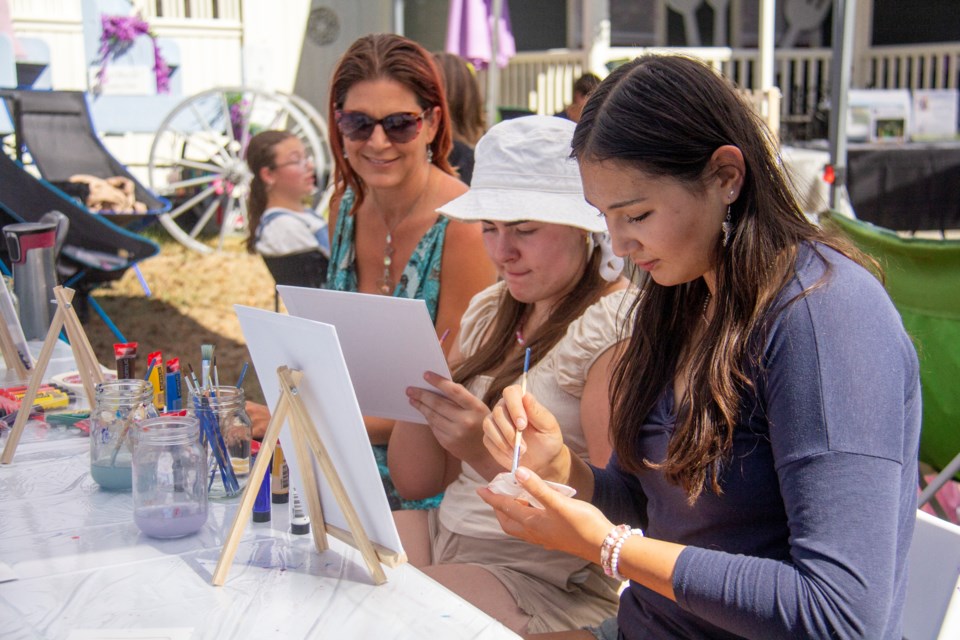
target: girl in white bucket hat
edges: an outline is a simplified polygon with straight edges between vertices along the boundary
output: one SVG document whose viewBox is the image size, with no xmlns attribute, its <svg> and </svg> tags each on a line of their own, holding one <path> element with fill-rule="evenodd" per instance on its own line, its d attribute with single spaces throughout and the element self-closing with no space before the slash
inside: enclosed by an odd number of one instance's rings
<svg viewBox="0 0 960 640">
<path fill-rule="evenodd" d="M 409 500 L 446 491 L 438 510 L 394 513 L 404 546 L 412 564 L 519 633 L 557 631 L 596 623 L 616 612 L 618 582 L 606 577 L 597 565 L 566 554 L 547 551 L 503 533 L 492 511 L 475 493 L 501 470 L 482 444 L 482 421 L 505 387 L 520 380 L 527 348 L 531 354 L 527 386 L 559 417 L 564 439 L 578 455 L 597 465 L 605 465 L 611 451 L 608 433 L 610 365 L 625 334 L 627 282 L 621 275 L 622 263 L 611 254 L 603 218 L 584 200 L 578 167 L 569 152 L 575 124 L 555 117 L 533 116 L 504 121 L 490 129 L 478 143 L 471 191 L 439 208 L 443 214 L 464 221 L 480 221 L 487 252 L 502 280 L 475 296 L 462 319 L 458 341 L 450 352 L 453 381 L 427 371 L 423 378 L 437 390 L 408 389 L 410 400 L 430 425 L 397 423 L 388 448 L 390 474 L 399 493 Z"/>
</svg>

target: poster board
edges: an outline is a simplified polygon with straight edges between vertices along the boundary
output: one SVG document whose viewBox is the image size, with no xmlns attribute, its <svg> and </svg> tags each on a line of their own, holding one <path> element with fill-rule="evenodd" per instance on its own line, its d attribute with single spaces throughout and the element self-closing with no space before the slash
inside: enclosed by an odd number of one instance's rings
<svg viewBox="0 0 960 640">
<path fill-rule="evenodd" d="M 912 115 L 911 138 L 918 141 L 937 140 L 951 140 L 957 137 L 958 129 L 958 89 L 917 89 L 912 92 Z"/>
<path fill-rule="evenodd" d="M 911 98 L 909 90 L 850 89 L 848 93 L 848 113 L 847 132 L 848 140 L 852 142 L 905 142 L 909 134 L 911 123 Z"/>
<path fill-rule="evenodd" d="M 299 395 L 326 448 L 364 529 L 372 542 L 403 556 L 402 547 L 378 471 L 335 328 L 328 324 L 239 305 L 234 305 L 267 404 L 274 408 L 280 398 L 280 384 L 276 372 L 282 365 L 304 373 Z M 313 474 L 317 479 L 325 522 L 339 529 L 349 530 L 350 526 L 321 470 L 316 468 Z M 279 435 L 284 451 L 295 451 L 295 446 L 289 424 L 285 424 Z M 287 457 L 292 482 L 305 476 L 294 456 Z"/>
<path fill-rule="evenodd" d="M 386 296 L 279 285 L 278 290 L 290 315 L 330 324 L 336 327 L 344 357 L 354 383 L 356 396 L 363 414 L 422 424 L 426 423 L 422 414 L 411 406 L 406 395 L 407 387 L 421 387 L 437 392 L 423 380 L 424 371 L 432 371 L 450 379 L 450 372 L 433 324 L 424 301 Z"/>
</svg>

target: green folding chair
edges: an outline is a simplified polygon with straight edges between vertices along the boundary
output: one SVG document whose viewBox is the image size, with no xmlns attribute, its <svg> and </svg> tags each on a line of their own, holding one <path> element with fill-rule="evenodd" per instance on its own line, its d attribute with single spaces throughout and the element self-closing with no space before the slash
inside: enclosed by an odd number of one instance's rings
<svg viewBox="0 0 960 640">
<path fill-rule="evenodd" d="M 906 330 L 913 337 L 919 357 L 922 392 L 923 414 L 919 459 L 941 473 L 925 488 L 920 497 L 920 505 L 929 500 L 946 482 L 960 471 L 960 241 L 902 237 L 887 229 L 834 212 L 826 212 L 821 215 L 821 223 L 835 225 L 861 249 L 878 260 L 884 270 L 886 288 L 902 317 Z"/>
</svg>

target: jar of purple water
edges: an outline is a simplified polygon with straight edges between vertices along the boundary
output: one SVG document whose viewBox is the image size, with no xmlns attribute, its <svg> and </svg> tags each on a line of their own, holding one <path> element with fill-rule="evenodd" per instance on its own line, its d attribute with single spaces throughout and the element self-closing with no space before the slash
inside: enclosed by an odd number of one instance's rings
<svg viewBox="0 0 960 640">
<path fill-rule="evenodd" d="M 207 493 L 207 460 L 205 447 L 201 443 L 198 419 L 191 416 L 162 416 L 144 421 L 139 424 L 138 442 L 133 455 L 133 488 L 134 520 L 139 529 L 148 536 L 159 538 L 176 538 L 195 533 L 205 524 L 208 512 Z"/>
</svg>

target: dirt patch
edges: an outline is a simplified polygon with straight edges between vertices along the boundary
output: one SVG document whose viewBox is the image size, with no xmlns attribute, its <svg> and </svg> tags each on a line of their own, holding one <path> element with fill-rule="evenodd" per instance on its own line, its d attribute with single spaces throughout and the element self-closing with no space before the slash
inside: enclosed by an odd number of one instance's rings
<svg viewBox="0 0 960 640">
<path fill-rule="evenodd" d="M 160 349 L 165 360 L 178 356 L 185 369 L 189 362 L 199 374 L 202 344 L 214 344 L 220 384 L 235 384 L 244 363 L 250 360 L 233 304 L 239 304 L 272 310 L 274 306 L 274 282 L 261 258 L 243 251 L 240 239 L 228 239 L 224 250 L 207 255 L 194 252 L 159 233 L 151 238 L 161 245 L 160 254 L 139 264 L 141 271 L 153 294 L 147 298 L 134 270 L 128 270 L 122 279 L 96 290 L 93 295 L 127 340 L 138 342 L 138 372 L 146 373 L 146 354 Z M 91 308 L 83 324 L 100 363 L 114 368 L 113 345 L 118 340 Z M 263 397 L 252 362 L 243 385 L 248 399 L 263 402 Z"/>
</svg>

